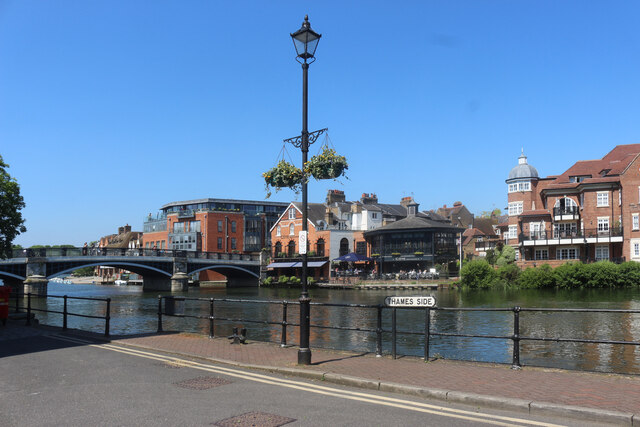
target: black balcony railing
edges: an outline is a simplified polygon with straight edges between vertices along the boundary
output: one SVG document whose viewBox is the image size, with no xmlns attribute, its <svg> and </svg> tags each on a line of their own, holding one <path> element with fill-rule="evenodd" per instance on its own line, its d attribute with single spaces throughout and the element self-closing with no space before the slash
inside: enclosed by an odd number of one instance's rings
<svg viewBox="0 0 640 427">
<path fill-rule="evenodd" d="M 572 206 L 568 207 L 554 207 L 553 210 L 553 215 L 555 216 L 568 215 L 578 216 L 579 214 L 579 208 L 576 206 Z"/>
<path fill-rule="evenodd" d="M 623 236 L 623 229 L 620 227 L 614 227 L 616 228 L 600 229 L 572 230 L 534 231 L 520 234 L 520 241 L 541 240 L 578 239 L 597 238 L 607 238 Z"/>
</svg>

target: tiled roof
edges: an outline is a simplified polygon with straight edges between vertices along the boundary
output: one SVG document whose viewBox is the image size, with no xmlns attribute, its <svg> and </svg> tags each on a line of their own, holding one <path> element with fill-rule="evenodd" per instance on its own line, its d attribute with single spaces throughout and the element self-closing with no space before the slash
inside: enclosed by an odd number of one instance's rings
<svg viewBox="0 0 640 427">
<path fill-rule="evenodd" d="M 319 221 L 324 220 L 326 207 L 325 204 L 315 203 L 308 203 L 307 216 L 308 214 L 308 220 L 317 225 Z M 302 212 L 302 202 L 293 202 L 297 209 Z"/>
<path fill-rule="evenodd" d="M 539 210 L 533 210 L 525 211 L 520 214 L 520 216 L 550 216 L 550 214 L 549 210 L 541 209 L 537 209 Z"/>
<path fill-rule="evenodd" d="M 394 222 L 383 227 L 368 231 L 363 234 L 368 235 L 374 234 L 381 232 L 400 230 L 416 230 L 429 228 L 434 229 L 450 230 L 456 232 L 462 231 L 462 229 L 453 225 L 431 220 L 424 217 L 412 216 Z"/>
</svg>

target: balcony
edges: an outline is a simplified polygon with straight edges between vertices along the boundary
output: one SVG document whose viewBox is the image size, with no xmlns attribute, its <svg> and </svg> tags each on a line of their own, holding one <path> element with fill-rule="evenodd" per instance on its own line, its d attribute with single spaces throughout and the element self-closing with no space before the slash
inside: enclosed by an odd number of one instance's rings
<svg viewBox="0 0 640 427">
<path fill-rule="evenodd" d="M 571 220 L 579 220 L 579 208 L 576 206 L 572 206 L 570 207 L 553 207 L 553 213 L 554 221 Z"/>
<path fill-rule="evenodd" d="M 572 231 L 562 231 L 558 230 L 550 231 L 537 231 L 525 234 L 520 234 L 519 238 L 524 246 L 542 246 L 555 245 L 578 244 L 601 243 L 608 243 L 623 242 L 623 230 L 620 226 L 616 228 L 602 229 L 591 229 Z"/>
<path fill-rule="evenodd" d="M 189 209 L 184 209 L 179 211 L 178 212 L 178 218 L 190 218 L 195 216 L 195 210 Z"/>
</svg>

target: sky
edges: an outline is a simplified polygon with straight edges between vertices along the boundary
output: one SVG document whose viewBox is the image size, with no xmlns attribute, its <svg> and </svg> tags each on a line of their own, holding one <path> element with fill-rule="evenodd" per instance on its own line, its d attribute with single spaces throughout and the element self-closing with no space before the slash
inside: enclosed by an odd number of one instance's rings
<svg viewBox="0 0 640 427">
<path fill-rule="evenodd" d="M 505 0 L 443 1 L 286 1 L 0 0 L 0 153 L 20 187 L 26 204 L 23 214 L 27 231 L 16 238 L 15 244 L 75 244 L 96 240 L 127 224 L 140 231 L 145 216 L 169 202 L 202 198 L 264 199 L 266 195 L 262 173 L 277 164 L 285 139 L 301 134 L 302 74 L 290 36 L 308 14 L 312 29 L 322 34 L 309 75 L 309 131 L 328 127 L 331 145 L 349 160 L 348 179 L 309 182 L 309 202 L 323 202 L 328 189 L 344 190 L 347 200 L 358 200 L 362 193 L 376 193 L 381 203 L 398 203 L 402 197 L 413 196 L 423 211 L 462 201 L 473 214 L 506 207 L 507 199 L 506 179 L 522 151 L 541 176 L 561 174 L 576 161 L 601 158 L 616 145 L 640 143 L 640 34 L 637 30 L 639 1 L 519 1 Z M 301 196 L 285 189 L 270 196 L 275 201 L 301 200 Z M 299 166 L 302 153 L 290 144 L 283 156 Z M 323 138 L 310 147 L 310 156 L 319 152 Z"/>
</svg>

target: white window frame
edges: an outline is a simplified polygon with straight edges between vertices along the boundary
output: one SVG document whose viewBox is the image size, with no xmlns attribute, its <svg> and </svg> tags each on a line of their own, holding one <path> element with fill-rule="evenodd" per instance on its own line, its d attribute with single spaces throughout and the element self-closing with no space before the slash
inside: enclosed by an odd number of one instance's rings
<svg viewBox="0 0 640 427">
<path fill-rule="evenodd" d="M 296 209 L 293 207 L 292 206 L 289 210 L 288 217 L 290 219 L 295 219 L 296 217 L 296 212 L 295 214 Z"/>
<path fill-rule="evenodd" d="M 507 238 L 510 239 L 517 239 L 517 225 L 509 225 L 508 236 Z"/>
<path fill-rule="evenodd" d="M 518 192 L 522 192 L 531 191 L 531 185 L 530 181 L 522 181 L 518 182 L 515 182 L 508 184 L 508 191 L 509 193 Z"/>
<path fill-rule="evenodd" d="M 281 236 L 281 227 L 279 224 L 276 229 L 276 236 Z"/>
<path fill-rule="evenodd" d="M 549 258 L 549 253 L 548 248 L 542 248 L 538 249 L 535 249 L 534 254 L 534 260 L 548 260 Z"/>
<path fill-rule="evenodd" d="M 636 213 L 632 214 L 632 230 L 640 230 L 640 214 Z"/>
<path fill-rule="evenodd" d="M 630 242 L 630 255 L 631 259 L 638 260 L 640 260 L 640 239 L 631 239 Z"/>
<path fill-rule="evenodd" d="M 608 245 L 606 246 L 596 246 L 595 249 L 595 257 L 596 261 L 608 260 L 610 259 L 609 254 L 610 254 L 609 250 L 609 246 Z"/>
<path fill-rule="evenodd" d="M 575 260 L 579 259 L 580 254 L 579 253 L 579 248 L 575 247 L 564 247 L 560 248 L 556 248 L 556 259 L 559 260 Z M 566 251 L 566 256 L 562 253 L 565 253 Z"/>
<path fill-rule="evenodd" d="M 598 233 L 602 233 L 609 232 L 610 228 L 610 218 L 608 217 L 598 217 L 597 220 L 597 229 Z"/>
<path fill-rule="evenodd" d="M 521 214 L 523 211 L 523 201 L 519 201 L 517 202 L 510 202 L 508 205 L 508 215 L 511 216 L 515 216 Z"/>
<path fill-rule="evenodd" d="M 295 235 L 295 227 L 294 223 L 291 223 L 289 227 L 289 235 L 291 236 Z"/>
<path fill-rule="evenodd" d="M 599 207 L 608 207 L 609 205 L 609 194 L 608 190 L 603 192 L 597 192 L 596 195 L 597 201 L 596 206 Z"/>
</svg>

